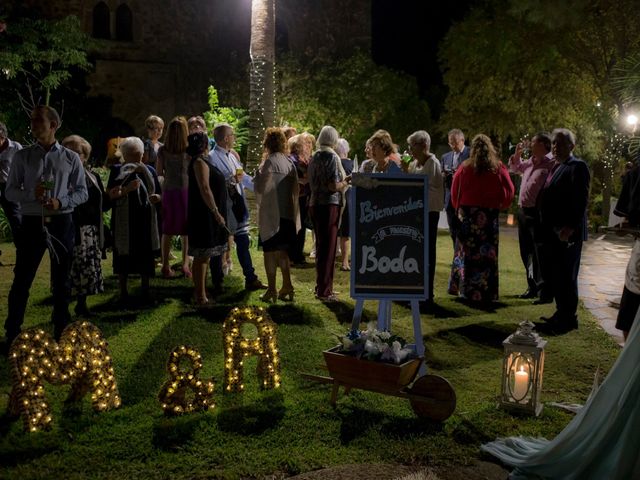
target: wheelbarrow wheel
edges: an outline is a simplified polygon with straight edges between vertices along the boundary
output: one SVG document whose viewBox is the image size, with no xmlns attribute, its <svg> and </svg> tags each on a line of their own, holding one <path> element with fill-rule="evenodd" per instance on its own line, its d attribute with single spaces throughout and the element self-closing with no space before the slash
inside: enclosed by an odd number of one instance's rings
<svg viewBox="0 0 640 480">
<path fill-rule="evenodd" d="M 411 406 L 415 414 L 421 418 L 426 418 L 435 421 L 442 422 L 451 416 L 455 409 L 456 403 L 456 395 L 454 389 L 445 378 L 435 375 L 426 375 L 417 379 L 408 392 L 412 395 L 410 399 Z M 412 397 L 417 396 L 422 398 Z"/>
</svg>

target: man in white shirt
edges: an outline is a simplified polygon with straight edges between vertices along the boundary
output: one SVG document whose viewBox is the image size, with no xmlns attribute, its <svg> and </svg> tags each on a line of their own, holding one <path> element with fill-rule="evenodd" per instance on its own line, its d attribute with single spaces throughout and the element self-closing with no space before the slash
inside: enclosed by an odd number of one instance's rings
<svg viewBox="0 0 640 480">
<path fill-rule="evenodd" d="M 429 203 L 428 226 L 429 280 L 429 297 L 426 303 L 427 308 L 433 308 L 434 303 L 433 288 L 435 273 L 437 232 L 440 212 L 443 208 L 444 188 L 441 166 L 439 160 L 429 151 L 431 142 L 430 135 L 425 131 L 421 130 L 413 133 L 407 139 L 408 145 L 414 160 L 408 165 L 408 174 L 428 175 L 429 179 Z"/>
<path fill-rule="evenodd" d="M 255 273 L 249 249 L 249 213 L 244 191 L 245 187 L 253 189 L 251 177 L 245 174 L 242 165 L 231 151 L 235 143 L 234 128 L 227 124 L 219 124 L 214 128 L 213 133 L 216 144 L 209 156 L 211 163 L 220 170 L 225 177 L 229 194 L 227 205 L 227 221 L 230 229 L 234 234 L 234 240 L 237 256 L 245 278 L 245 289 L 250 290 L 266 289 Z M 219 288 L 223 280 L 222 260 L 221 256 L 213 256 L 210 262 L 212 281 L 215 288 Z"/>
</svg>

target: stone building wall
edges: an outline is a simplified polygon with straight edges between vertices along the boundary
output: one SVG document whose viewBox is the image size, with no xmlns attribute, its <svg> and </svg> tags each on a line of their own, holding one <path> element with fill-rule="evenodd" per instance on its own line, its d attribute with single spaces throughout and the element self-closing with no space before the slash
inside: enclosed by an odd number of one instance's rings
<svg viewBox="0 0 640 480">
<path fill-rule="evenodd" d="M 97 7 L 108 7 L 110 39 L 97 39 L 90 55 L 96 66 L 89 76 L 90 95 L 107 97 L 112 100 L 112 116 L 121 118 L 142 135 L 144 119 L 152 112 L 167 120 L 178 114 L 197 114 L 206 109 L 206 89 L 211 83 L 218 88 L 222 100 L 239 104 L 248 104 L 248 76 L 251 0 L 9 0 L 9 3 L 37 9 L 46 17 L 54 19 L 74 14 L 80 18 L 85 31 L 90 34 L 94 31 L 94 12 Z M 371 28 L 371 0 L 278 0 L 276 10 L 279 51 L 288 51 L 295 55 L 346 55 L 356 47 L 370 50 Z M 128 9 L 132 18 L 131 41 L 116 39 L 118 8 Z"/>
</svg>

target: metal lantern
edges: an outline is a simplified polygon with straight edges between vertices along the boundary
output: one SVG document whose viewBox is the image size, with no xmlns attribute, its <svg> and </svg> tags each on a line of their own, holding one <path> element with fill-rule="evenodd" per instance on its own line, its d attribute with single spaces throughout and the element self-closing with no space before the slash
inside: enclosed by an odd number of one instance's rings
<svg viewBox="0 0 640 480">
<path fill-rule="evenodd" d="M 510 409 L 525 412 L 537 416 L 541 413 L 543 406 L 540 399 L 542 384 L 544 361 L 544 349 L 547 342 L 533 331 L 534 324 L 527 320 L 520 323 L 516 332 L 503 341 L 504 353 L 502 375 L 501 406 Z"/>
</svg>

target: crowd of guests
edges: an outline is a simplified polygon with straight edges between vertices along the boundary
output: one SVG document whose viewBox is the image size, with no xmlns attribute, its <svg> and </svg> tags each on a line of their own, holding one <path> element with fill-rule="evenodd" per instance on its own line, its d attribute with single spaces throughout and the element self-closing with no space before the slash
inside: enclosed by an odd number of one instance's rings
<svg viewBox="0 0 640 480">
<path fill-rule="evenodd" d="M 56 133 L 61 120 L 53 108 L 39 105 L 31 113 L 31 129 L 37 143 L 25 148 L 10 140 L 5 127 L 0 123 L 0 198 L 12 228 L 17 249 L 15 276 L 9 296 L 9 312 L 5 327 L 9 342 L 20 332 L 31 284 L 45 250 L 52 256 L 53 321 L 57 337 L 69 320 L 69 295 L 76 296 L 76 315 L 89 315 L 86 298 L 104 290 L 101 263 L 106 238 L 102 212 L 109 210 L 114 273 L 118 276 L 121 302 L 129 301 L 128 277 L 140 276 L 142 301 L 149 298 L 149 280 L 155 273 L 158 256 L 164 279 L 182 275 L 193 280 L 195 306 L 210 307 L 231 267 L 230 252 L 235 248 L 247 290 L 265 290 L 260 298 L 266 302 L 293 301 L 295 293 L 290 267 L 306 264 L 304 251 L 307 227 L 312 228 L 315 257 L 317 299 L 330 303 L 339 300 L 333 284 L 338 248 L 341 256 L 340 270 L 349 271 L 349 194 L 352 173 L 427 175 L 429 179 L 429 294 L 425 307 L 433 307 L 437 228 L 441 211 L 445 209 L 454 249 L 447 292 L 478 306 L 498 301 L 499 212 L 509 207 L 515 194 L 514 185 L 490 138 L 480 133 L 466 146 L 463 132 L 454 128 L 448 135 L 450 150 L 439 160 L 431 151 L 431 136 L 421 129 L 407 137 L 408 154 L 401 156 L 388 131 L 378 129 L 365 144 L 366 160 L 359 166 L 349 158 L 349 143 L 331 126 L 324 126 L 317 136 L 290 128 L 268 128 L 264 136 L 262 161 L 253 176 L 245 172 L 235 146 L 235 132 L 229 124 L 215 125 L 209 138 L 203 117 L 176 117 L 169 122 L 163 144 L 164 121 L 153 114 L 146 120 L 147 138 L 128 137 L 119 143 L 119 160 L 111 163 L 106 187 L 88 165 L 92 146 L 76 134 L 57 142 Z M 552 136 L 541 132 L 532 139 L 529 159 L 522 158 L 525 145 L 518 145 L 508 164 L 512 172 L 523 176 L 519 200 L 519 230 L 521 254 L 527 274 L 528 290 L 521 296 L 545 303 L 556 300 L 557 312 L 546 320 L 558 331 L 577 329 L 577 277 L 582 241 L 585 237 L 589 173 L 585 163 L 571 155 L 576 141 L 570 130 L 557 129 Z M 248 190 L 255 192 L 259 238 L 268 283 L 264 285 L 256 274 L 250 252 Z M 182 256 L 178 273 L 171 266 L 171 248 L 175 237 L 180 236 Z M 210 268 L 212 289 L 207 289 L 207 273 Z M 278 269 L 282 279 L 278 289 Z"/>
</svg>

